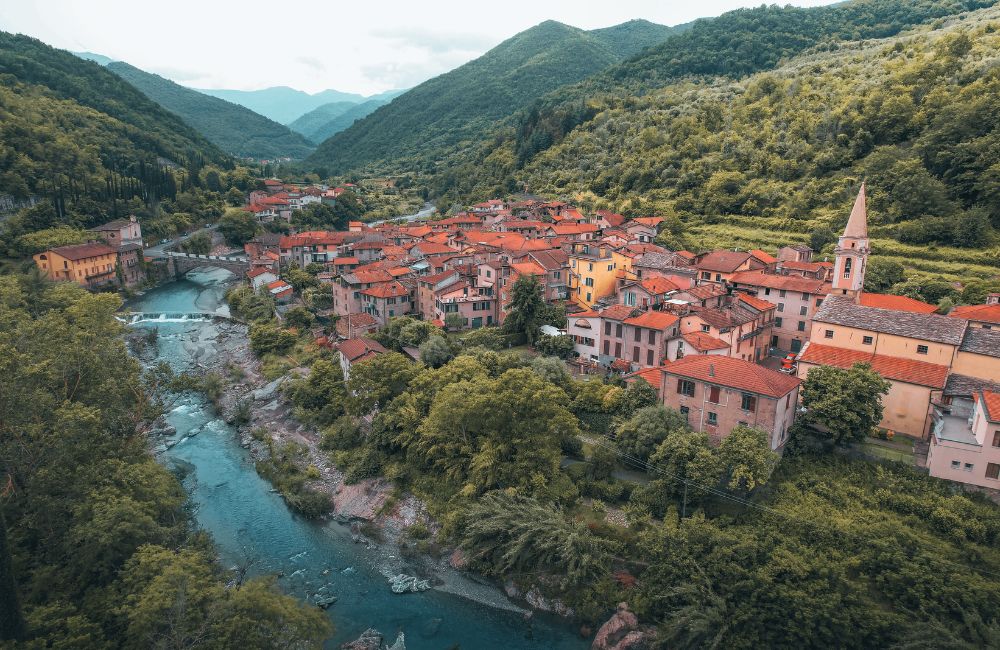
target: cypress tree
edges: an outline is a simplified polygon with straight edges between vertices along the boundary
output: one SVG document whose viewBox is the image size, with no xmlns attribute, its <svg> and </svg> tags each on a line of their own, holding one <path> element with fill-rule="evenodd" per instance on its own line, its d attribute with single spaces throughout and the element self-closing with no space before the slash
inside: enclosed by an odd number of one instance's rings
<svg viewBox="0 0 1000 650">
<path fill-rule="evenodd" d="M 0 508 L 0 640 L 16 640 L 24 637 L 25 625 L 17 593 L 17 587 L 13 572 L 10 549 L 7 537 L 6 526 L 2 508 Z"/>
</svg>

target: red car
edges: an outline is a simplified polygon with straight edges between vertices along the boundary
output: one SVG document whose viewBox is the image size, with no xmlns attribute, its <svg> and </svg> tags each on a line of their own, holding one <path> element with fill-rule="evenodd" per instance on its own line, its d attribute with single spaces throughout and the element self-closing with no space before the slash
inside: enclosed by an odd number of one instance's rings
<svg viewBox="0 0 1000 650">
<path fill-rule="evenodd" d="M 782 358 L 780 372 L 791 373 L 795 372 L 796 368 L 796 353 L 789 353 L 783 359 Z"/>
</svg>

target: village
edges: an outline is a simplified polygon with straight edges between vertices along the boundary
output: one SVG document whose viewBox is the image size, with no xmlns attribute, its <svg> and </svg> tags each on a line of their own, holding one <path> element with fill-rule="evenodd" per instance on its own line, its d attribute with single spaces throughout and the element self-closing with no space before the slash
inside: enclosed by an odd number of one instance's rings
<svg viewBox="0 0 1000 650">
<path fill-rule="evenodd" d="M 672 251 L 654 243 L 663 220 L 658 217 L 629 218 L 604 210 L 588 216 L 567 202 L 536 199 L 484 201 L 447 217 L 371 225 L 353 220 L 346 231 L 262 232 L 245 245 L 246 283 L 276 299 L 279 314 L 301 299 L 284 275 L 291 269 L 311 269 L 332 302 L 320 315 L 332 326 L 315 328 L 318 340 L 336 350 L 346 377 L 352 365 L 386 351 L 371 335 L 397 317 L 417 318 L 449 331 L 503 326 L 511 309 L 512 289 L 519 277 L 534 276 L 544 301 L 565 309 L 564 326 L 542 326 L 541 337 L 567 337 L 573 344 L 566 363 L 577 374 L 620 375 L 628 382 L 645 381 L 655 388 L 663 405 L 681 412 L 692 428 L 719 442 L 740 424 L 768 431 L 771 449 L 781 451 L 799 410 L 799 388 L 812 367 L 847 368 L 866 363 L 891 385 L 883 400 L 882 437 L 911 440 L 916 464 L 935 476 L 983 488 L 1000 489 L 1000 294 L 989 294 L 985 304 L 960 306 L 940 315 L 937 306 L 906 297 L 864 291 L 865 271 L 870 258 L 865 189 L 863 184 L 831 260 L 818 260 L 807 246 L 786 246 L 771 253 L 761 250 Z M 111 222 L 93 230 L 94 242 L 49 250 L 34 257 L 39 269 L 53 279 L 71 280 L 92 288 L 114 282 L 130 288 L 142 281 L 142 235 L 135 218 Z M 345 187 L 305 187 L 268 178 L 248 198 L 244 209 L 262 224 L 284 219 L 310 203 L 335 202 Z"/>
</svg>

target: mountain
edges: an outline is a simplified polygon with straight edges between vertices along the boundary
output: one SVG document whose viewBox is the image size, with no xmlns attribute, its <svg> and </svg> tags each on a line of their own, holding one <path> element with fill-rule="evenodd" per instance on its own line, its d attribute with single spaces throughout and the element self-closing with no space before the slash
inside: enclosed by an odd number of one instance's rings
<svg viewBox="0 0 1000 650">
<path fill-rule="evenodd" d="M 303 158 L 309 154 L 313 148 L 310 142 L 284 125 L 275 122 L 244 107 L 185 87 L 157 75 L 149 73 L 123 62 L 112 62 L 105 67 L 143 92 L 146 96 L 180 117 L 221 149 L 235 156 L 268 159 L 280 157 Z"/>
<path fill-rule="evenodd" d="M 591 30 L 589 33 L 604 43 L 619 57 L 623 59 L 633 56 L 646 48 L 661 43 L 670 35 L 684 31 L 690 27 L 691 23 L 674 27 L 670 27 L 650 22 L 646 20 L 637 19 L 610 27 Z"/>
<path fill-rule="evenodd" d="M 345 103 L 333 103 L 322 106 L 301 117 L 289 126 L 303 135 L 312 142 L 320 143 L 332 136 L 348 128 L 358 120 L 362 119 L 390 101 L 373 99 L 357 104 L 346 104 L 346 108 L 341 108 Z"/>
<path fill-rule="evenodd" d="M 711 19 L 702 19 L 635 56 L 576 83 L 557 88 L 503 122 L 481 132 L 478 143 L 456 152 L 431 151 L 429 155 L 407 161 L 410 165 L 426 169 L 432 161 L 435 165 L 430 181 L 432 194 L 459 197 L 470 197 L 509 192 L 520 186 L 519 170 L 585 124 L 593 128 L 618 128 L 617 124 L 590 123 L 612 108 L 629 106 L 643 96 L 660 93 L 682 80 L 736 79 L 777 66 L 782 61 L 812 48 L 835 48 L 845 42 L 892 36 L 911 26 L 928 23 L 953 14 L 992 5 L 994 0 L 924 0 L 916 3 L 905 0 L 856 0 L 844 3 L 813 8 L 767 6 L 733 11 Z M 672 114 L 662 116 L 664 126 L 673 119 Z M 324 151 L 321 146 L 308 161 L 314 160 Z"/>
<path fill-rule="evenodd" d="M 106 66 L 114 61 L 114 59 L 101 54 L 90 52 L 71 52 L 75 55 L 83 59 L 92 61 L 99 64 L 99 65 Z"/>
<path fill-rule="evenodd" d="M 90 212 L 113 197 L 122 198 L 155 196 L 170 192 L 174 182 L 162 169 L 162 164 L 201 165 L 208 163 L 231 165 L 231 159 L 176 115 L 161 107 L 121 78 L 97 64 L 49 46 L 33 38 L 0 32 L 0 193 L 20 198 L 32 195 L 50 197 L 60 206 L 76 201 Z"/>
<path fill-rule="evenodd" d="M 318 107 L 301 116 L 287 125 L 290 129 L 304 136 L 308 139 L 312 140 L 311 135 L 319 127 L 342 114 L 348 110 L 358 105 L 356 102 L 341 101 L 339 102 L 332 102 Z"/>
<path fill-rule="evenodd" d="M 288 124 L 305 114 L 325 104 L 343 101 L 357 103 L 367 100 L 364 96 L 330 89 L 314 94 L 283 86 L 250 91 L 223 89 L 198 89 L 198 91 L 243 106 L 276 122 L 283 124 Z"/>
<path fill-rule="evenodd" d="M 375 164 L 381 168 L 391 167 L 405 157 L 420 155 L 426 160 L 435 160 L 442 152 L 477 141 L 483 131 L 554 88 L 583 79 L 619 61 L 627 47 L 620 42 L 631 32 L 649 33 L 648 26 L 640 23 L 596 35 L 555 21 L 547 21 L 518 34 L 471 62 L 419 85 L 320 145 L 306 163 L 336 173 Z"/>
</svg>

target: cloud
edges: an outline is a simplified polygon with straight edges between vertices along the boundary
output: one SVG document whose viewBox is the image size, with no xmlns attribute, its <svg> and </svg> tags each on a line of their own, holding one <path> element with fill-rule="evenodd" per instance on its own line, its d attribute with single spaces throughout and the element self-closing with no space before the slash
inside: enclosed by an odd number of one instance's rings
<svg viewBox="0 0 1000 650">
<path fill-rule="evenodd" d="M 302 64 L 318 72 L 326 72 L 327 68 L 323 61 L 315 57 L 309 56 L 299 56 L 295 58 L 295 62 Z"/>
<path fill-rule="evenodd" d="M 167 66 L 152 65 L 145 68 L 149 71 L 161 76 L 179 83 L 190 84 L 188 83 L 203 79 L 206 75 L 205 71 L 195 71 L 187 69 Z"/>
<path fill-rule="evenodd" d="M 496 38 L 489 35 L 465 32 L 444 32 L 424 29 L 419 27 L 397 27 L 395 28 L 378 28 L 371 31 L 371 37 L 390 41 L 398 45 L 424 50 L 434 54 L 440 54 L 457 51 L 482 53 L 489 49 L 498 42 Z"/>
</svg>

